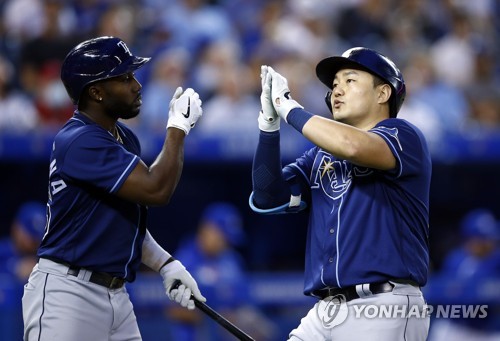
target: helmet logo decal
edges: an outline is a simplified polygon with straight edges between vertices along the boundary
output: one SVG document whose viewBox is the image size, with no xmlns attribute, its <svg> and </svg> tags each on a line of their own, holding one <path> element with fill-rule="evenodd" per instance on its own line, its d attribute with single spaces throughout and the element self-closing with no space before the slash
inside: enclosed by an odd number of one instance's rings
<svg viewBox="0 0 500 341">
<path fill-rule="evenodd" d="M 128 47 L 125 43 L 126 42 L 120 41 L 116 44 L 119 46 L 123 48 L 126 54 L 128 54 L 129 56 L 133 56 L 132 55 Z"/>
</svg>

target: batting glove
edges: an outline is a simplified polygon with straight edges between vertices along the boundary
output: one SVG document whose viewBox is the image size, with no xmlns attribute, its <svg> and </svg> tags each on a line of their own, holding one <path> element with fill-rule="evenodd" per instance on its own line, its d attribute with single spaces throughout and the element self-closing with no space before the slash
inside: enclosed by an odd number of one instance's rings
<svg viewBox="0 0 500 341">
<path fill-rule="evenodd" d="M 269 66 L 267 66 L 268 72 L 271 77 L 271 96 L 273 105 L 278 115 L 282 118 L 287 122 L 287 117 L 289 113 L 292 109 L 299 108 L 303 109 L 304 107 L 294 100 L 291 97 L 287 79 L 273 69 Z"/>
<path fill-rule="evenodd" d="M 261 68 L 261 75 L 260 73 L 262 90 L 260 97 L 261 106 L 261 110 L 258 119 L 258 123 L 260 131 L 271 132 L 276 131 L 280 129 L 280 118 L 274 108 L 271 98 L 271 78 L 268 72 L 268 67 L 264 65 Z"/>
<path fill-rule="evenodd" d="M 206 302 L 206 298 L 202 296 L 197 284 L 191 275 L 185 268 L 180 261 L 174 260 L 161 268 L 160 273 L 163 279 L 163 283 L 166 293 L 170 300 L 174 301 L 180 304 L 181 306 L 191 310 L 195 309 L 195 304 L 191 294 L 198 300 L 202 302 Z M 177 288 L 173 287 L 174 283 L 178 282 L 179 280 L 181 283 Z"/>
<path fill-rule="evenodd" d="M 190 131 L 195 125 L 197 121 L 202 115 L 202 110 L 201 106 L 202 102 L 198 94 L 191 88 L 186 89 L 182 94 L 182 87 L 178 87 L 175 92 L 169 105 L 169 116 L 167 124 L 167 129 L 170 127 L 174 127 L 183 130 L 187 136 Z"/>
</svg>

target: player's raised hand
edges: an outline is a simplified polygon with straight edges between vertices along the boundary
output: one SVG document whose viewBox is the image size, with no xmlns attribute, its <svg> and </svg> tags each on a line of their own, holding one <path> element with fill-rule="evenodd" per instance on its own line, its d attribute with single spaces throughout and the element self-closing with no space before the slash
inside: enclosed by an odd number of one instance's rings
<svg viewBox="0 0 500 341">
<path fill-rule="evenodd" d="M 169 116 L 167 124 L 167 129 L 170 127 L 174 127 L 183 130 L 187 136 L 190 131 L 195 125 L 197 121 L 202 115 L 202 102 L 198 94 L 191 88 L 186 89 L 182 94 L 182 88 L 178 86 L 173 96 L 169 106 Z"/>
<path fill-rule="evenodd" d="M 178 303 L 182 306 L 192 311 L 195 307 L 194 301 L 191 294 L 198 300 L 202 302 L 206 302 L 206 298 L 201 293 L 196 282 L 189 272 L 185 268 L 180 261 L 176 260 L 169 263 L 159 270 L 163 280 L 163 284 L 169 299 Z M 182 283 L 177 287 L 172 286 L 179 281 Z"/>
<path fill-rule="evenodd" d="M 304 107 L 291 98 L 290 92 L 287 79 L 273 69 L 272 67 L 268 66 L 267 69 L 269 74 L 271 78 L 271 96 L 273 105 L 278 115 L 282 118 L 287 122 L 287 118 L 288 114 L 292 109 L 297 108 L 302 108 Z"/>
<path fill-rule="evenodd" d="M 259 114 L 258 121 L 259 129 L 262 131 L 271 132 L 276 131 L 280 129 L 280 118 L 276 112 L 272 103 L 271 96 L 271 79 L 266 65 L 262 65 L 261 68 L 261 75 L 260 73 L 262 90 L 260 97 L 261 105 L 261 110 Z"/>
</svg>

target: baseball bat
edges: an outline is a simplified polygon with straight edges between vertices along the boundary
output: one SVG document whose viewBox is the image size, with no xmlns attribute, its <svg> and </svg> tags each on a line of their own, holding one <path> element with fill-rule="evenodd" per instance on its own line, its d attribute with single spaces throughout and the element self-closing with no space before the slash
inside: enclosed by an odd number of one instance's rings
<svg viewBox="0 0 500 341">
<path fill-rule="evenodd" d="M 205 303 L 198 300 L 191 294 L 191 299 L 193 299 L 196 307 L 202 311 L 220 325 L 229 332 L 235 336 L 240 340 L 245 341 L 255 341 L 253 338 L 239 328 L 217 312 Z M 171 290 L 178 288 L 182 283 L 178 280 L 174 282 Z"/>
</svg>

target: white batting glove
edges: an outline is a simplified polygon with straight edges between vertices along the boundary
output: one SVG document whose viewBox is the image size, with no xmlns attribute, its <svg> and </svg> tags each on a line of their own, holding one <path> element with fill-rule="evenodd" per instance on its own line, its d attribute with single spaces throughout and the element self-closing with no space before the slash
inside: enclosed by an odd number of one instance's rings
<svg viewBox="0 0 500 341">
<path fill-rule="evenodd" d="M 271 96 L 273 105 L 278 115 L 282 118 L 287 122 L 287 117 L 290 111 L 295 108 L 302 108 L 304 107 L 291 98 L 290 91 L 288 87 L 288 83 L 287 79 L 273 69 L 269 66 L 267 66 L 268 72 L 271 77 Z"/>
<path fill-rule="evenodd" d="M 280 129 L 280 118 L 274 108 L 271 98 L 271 78 L 268 72 L 268 67 L 262 64 L 261 69 L 261 75 L 260 73 L 261 81 L 262 91 L 260 96 L 261 108 L 258 119 L 258 126 L 261 131 L 271 132 L 276 131 Z"/>
<path fill-rule="evenodd" d="M 163 283 L 166 293 L 170 300 L 174 301 L 180 304 L 181 306 L 191 310 L 195 309 L 195 304 L 191 294 L 198 300 L 205 303 L 206 298 L 202 296 L 200 291 L 196 282 L 189 272 L 185 268 L 180 261 L 174 260 L 161 268 L 160 273 L 163 279 Z M 172 288 L 178 280 L 182 283 L 176 288 Z"/>
<path fill-rule="evenodd" d="M 182 88 L 178 87 L 173 96 L 169 106 L 169 116 L 167 124 L 167 129 L 170 127 L 174 127 L 183 130 L 187 136 L 190 131 L 195 125 L 197 121 L 202 115 L 202 110 L 201 106 L 202 102 L 198 94 L 191 88 L 186 89 L 182 94 Z"/>
</svg>

